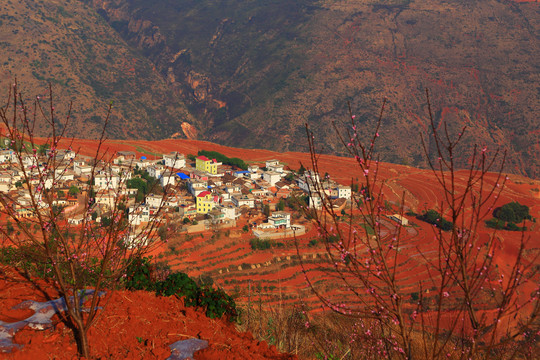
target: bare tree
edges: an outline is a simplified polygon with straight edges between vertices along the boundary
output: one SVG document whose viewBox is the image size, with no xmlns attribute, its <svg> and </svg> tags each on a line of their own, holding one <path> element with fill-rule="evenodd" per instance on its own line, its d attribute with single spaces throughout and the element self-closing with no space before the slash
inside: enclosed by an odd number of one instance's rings
<svg viewBox="0 0 540 360">
<path fill-rule="evenodd" d="M 523 233 L 510 271 L 505 274 L 493 261 L 497 246 L 495 232 L 481 237 L 480 225 L 491 211 L 497 198 L 503 191 L 507 177 L 502 174 L 505 155 L 497 151 L 490 155 L 485 148 L 474 147 L 471 152 L 470 165 L 467 169 L 458 169 L 456 164 L 461 152 L 457 150 L 466 128 L 454 137 L 445 125 L 439 128 L 434 123 L 429 96 L 426 90 L 432 137 L 438 156 L 435 160 L 430 159 L 426 145 L 425 154 L 437 183 L 427 185 L 436 189 L 440 195 L 435 212 L 438 216 L 428 242 L 418 245 L 418 234 L 401 224 L 409 200 L 403 192 L 396 224 L 388 219 L 384 195 L 387 188 L 379 173 L 379 162 L 375 152 L 386 100 L 383 105 L 372 135 L 364 143 L 356 130 L 355 118 L 349 106 L 350 124 L 345 132 L 334 125 L 343 145 L 355 160 L 363 180 L 356 186 L 362 190 L 352 197 L 348 219 L 345 223 L 334 211 L 323 182 L 310 178 L 310 202 L 314 208 L 304 208 L 306 214 L 313 218 L 328 255 L 327 274 L 338 281 L 342 290 L 329 292 L 311 279 L 307 270 L 303 267 L 308 283 L 325 306 L 340 314 L 357 318 L 357 328 L 349 331 L 356 336 L 356 347 L 351 344 L 348 351 L 355 358 L 412 358 L 433 359 L 444 358 L 461 359 L 526 357 L 528 348 L 537 346 L 539 327 L 538 248 L 532 248 L 527 233 Z M 319 155 L 314 136 L 306 123 L 313 174 L 319 174 Z M 418 277 L 422 272 L 426 278 Z"/>
<path fill-rule="evenodd" d="M 164 192 L 161 203 L 154 211 L 154 215 L 148 218 L 148 206 L 143 202 L 136 202 L 125 185 L 132 175 L 133 163 L 115 165 L 106 146 L 105 130 L 109 122 L 112 103 L 109 107 L 102 132 L 94 156 L 83 159 L 80 155 L 76 140 L 64 137 L 70 125 L 71 103 L 63 121 L 59 121 L 55 107 L 52 88 L 49 84 L 49 97 L 36 98 L 31 107 L 26 105 L 15 84 L 10 89 L 7 102 L 0 110 L 4 140 L 10 149 L 3 152 L 7 157 L 0 173 L 18 179 L 16 189 L 9 182 L 0 193 L 1 214 L 0 218 L 4 224 L 0 229 L 4 239 L 4 246 L 13 246 L 21 255 L 23 262 L 36 272 L 53 280 L 51 284 L 65 297 L 67 311 L 64 320 L 69 322 L 77 340 L 80 355 L 88 358 L 91 354 L 87 334 L 89 329 L 96 321 L 100 307 L 105 305 L 101 297 L 105 289 L 110 292 L 117 288 L 125 274 L 126 267 L 135 259 L 143 255 L 156 241 L 157 230 L 161 224 L 161 211 L 168 193 Z M 81 190 L 75 204 L 66 209 L 64 196 L 67 182 Z M 51 134 L 45 139 L 36 138 L 36 125 L 45 123 Z M 74 175 L 74 165 L 82 169 L 80 174 Z"/>
</svg>

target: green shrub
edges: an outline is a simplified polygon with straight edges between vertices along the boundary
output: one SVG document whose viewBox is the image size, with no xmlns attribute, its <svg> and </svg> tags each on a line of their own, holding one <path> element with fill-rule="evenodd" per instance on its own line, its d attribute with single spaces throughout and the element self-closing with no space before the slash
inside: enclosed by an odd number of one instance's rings
<svg viewBox="0 0 540 360">
<path fill-rule="evenodd" d="M 220 318 L 225 315 L 230 319 L 236 319 L 238 315 L 235 302 L 223 289 L 215 289 L 208 287 L 202 287 L 200 293 L 202 294 L 198 297 L 201 302 L 197 305 L 206 309 L 206 315 L 210 318 Z"/>
<path fill-rule="evenodd" d="M 492 218 L 492 219 L 485 221 L 486 226 L 490 228 L 497 229 L 504 229 L 505 225 L 505 222 L 496 218 Z"/>
<path fill-rule="evenodd" d="M 493 215 L 496 218 L 505 222 L 515 223 L 519 223 L 526 219 L 531 220 L 532 218 L 529 212 L 529 208 L 525 205 L 522 205 L 517 202 L 513 202 L 505 204 L 501 207 L 494 210 Z"/>
<path fill-rule="evenodd" d="M 330 235 L 327 237 L 327 241 L 330 243 L 335 243 L 339 241 L 339 236 L 337 235 Z"/>
<path fill-rule="evenodd" d="M 166 280 L 159 282 L 155 284 L 156 294 L 163 296 L 170 296 L 175 295 L 180 297 L 184 297 L 184 302 L 186 306 L 197 306 L 199 302 L 198 298 L 200 289 L 196 282 L 184 273 L 177 272 L 168 276 Z"/>
<path fill-rule="evenodd" d="M 273 245 L 273 243 L 271 241 L 266 239 L 252 238 L 250 241 L 250 245 L 253 250 L 265 250 L 270 249 Z"/>
<path fill-rule="evenodd" d="M 198 156 L 205 156 L 210 159 L 216 159 L 217 161 L 222 163 L 226 165 L 235 166 L 243 170 L 247 170 L 248 166 L 242 159 L 236 158 L 230 158 L 218 152 L 214 151 L 211 151 L 201 150 L 199 151 L 198 152 Z"/>
<path fill-rule="evenodd" d="M 145 290 L 149 291 L 154 290 L 154 282 L 151 277 L 152 267 L 150 263 L 151 258 L 144 257 L 146 258 L 138 258 L 133 261 L 126 269 L 126 276 L 125 287 L 130 290 Z"/>
<path fill-rule="evenodd" d="M 213 318 L 219 318 L 226 316 L 229 320 L 234 321 L 238 318 L 238 313 L 234 300 L 221 289 L 214 289 L 211 282 L 206 280 L 199 285 L 185 273 L 176 272 L 168 275 L 164 281 L 154 281 L 152 277 L 153 266 L 150 262 L 151 258 L 136 259 L 128 268 L 125 285 L 126 289 L 137 290 L 155 291 L 158 296 L 172 296 L 183 297 L 185 306 L 189 307 L 193 306 L 205 309 L 206 316 Z"/>
<path fill-rule="evenodd" d="M 443 218 L 441 214 L 440 214 L 436 211 L 432 209 L 431 209 L 426 212 L 425 211 L 422 215 L 418 215 L 416 218 L 418 219 L 439 227 L 444 231 L 449 231 L 453 229 L 453 223 Z"/>
</svg>

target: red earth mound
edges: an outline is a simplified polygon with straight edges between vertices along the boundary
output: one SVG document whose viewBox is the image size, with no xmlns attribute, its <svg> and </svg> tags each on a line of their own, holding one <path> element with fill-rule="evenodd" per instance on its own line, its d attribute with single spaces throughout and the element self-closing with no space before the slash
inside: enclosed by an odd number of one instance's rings
<svg viewBox="0 0 540 360">
<path fill-rule="evenodd" d="M 250 333 L 238 333 L 234 324 L 225 320 L 215 320 L 207 318 L 203 312 L 190 307 L 185 307 L 180 299 L 173 297 L 157 297 L 152 293 L 141 291 L 134 292 L 118 291 L 104 297 L 101 304 L 104 308 L 100 312 L 96 322 L 89 332 L 89 339 L 93 356 L 104 359 L 165 359 L 171 355 L 169 345 L 177 341 L 195 338 L 207 340 L 209 344 L 208 348 L 195 353 L 195 359 L 297 359 L 294 355 L 278 353 L 274 347 L 254 339 Z M 72 333 L 56 315 L 53 319 L 55 326 L 51 329 L 40 331 L 25 328 L 17 332 L 13 342 L 24 346 L 20 349 L 8 354 L 1 354 L 0 358 L 21 360 L 30 359 L 70 359 L 77 358 L 77 348 Z M 0 269 L 0 321 L 13 322 L 27 318 L 31 313 L 26 310 L 11 310 L 12 307 L 26 300 L 45 301 L 59 296 L 49 284 L 38 280 L 35 287 L 10 268 L 4 267 Z"/>
</svg>

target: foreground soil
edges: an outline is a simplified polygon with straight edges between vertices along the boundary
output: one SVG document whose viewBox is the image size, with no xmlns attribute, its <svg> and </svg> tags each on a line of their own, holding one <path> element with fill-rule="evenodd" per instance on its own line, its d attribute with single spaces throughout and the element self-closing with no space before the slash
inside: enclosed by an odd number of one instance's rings
<svg viewBox="0 0 540 360">
<path fill-rule="evenodd" d="M 119 291 L 105 296 L 101 304 L 103 308 L 89 334 L 92 356 L 103 359 L 165 359 L 171 355 L 169 345 L 179 340 L 197 338 L 209 341 L 209 348 L 195 353 L 194 359 L 298 359 L 294 355 L 278 353 L 274 347 L 254 339 L 250 333 L 238 333 L 234 324 L 225 320 L 215 320 L 207 318 L 204 313 L 193 308 L 185 307 L 180 299 L 173 297 L 157 297 L 152 293 L 141 291 L 133 292 Z M 0 359 L 77 359 L 77 347 L 71 330 L 58 318 L 53 317 L 54 327 L 48 330 L 40 331 L 25 328 L 16 333 L 14 342 L 24 347 L 9 354 L 0 353 Z M 0 267 L 0 321 L 13 322 L 27 318 L 33 312 L 26 310 L 12 310 L 11 308 L 25 300 L 44 301 L 59 296 L 52 287 L 45 282 L 37 281 L 35 286 L 24 279 L 11 268 Z"/>
</svg>

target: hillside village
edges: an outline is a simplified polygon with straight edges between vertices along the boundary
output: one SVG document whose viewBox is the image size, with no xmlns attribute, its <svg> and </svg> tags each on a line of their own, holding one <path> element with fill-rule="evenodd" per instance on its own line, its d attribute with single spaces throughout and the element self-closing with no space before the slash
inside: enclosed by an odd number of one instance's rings
<svg viewBox="0 0 540 360">
<path fill-rule="evenodd" d="M 67 222 L 76 226 L 86 221 L 108 222 L 115 206 L 124 208 L 133 229 L 142 228 L 156 215 L 170 227 L 189 233 L 235 227 L 239 218 L 243 216 L 247 224 L 247 230 L 252 230 L 254 235 L 261 238 L 291 237 L 306 232 L 305 226 L 294 222 L 301 215 L 284 211 L 286 203 L 291 208 L 292 197 L 303 200 L 309 207 L 320 208 L 322 202 L 312 189 L 319 187 L 324 188 L 336 211 L 341 211 L 351 199 L 351 188 L 320 177 L 311 171 L 293 172 L 277 160 L 270 159 L 259 165 L 249 164 L 245 170 L 210 159 L 203 155 L 195 157 L 173 152 L 150 160 L 144 156 L 138 159 L 133 151 L 117 151 L 110 161 L 96 163 L 94 158 L 81 155 L 69 149 L 57 150 L 41 149 L 19 157 L 13 149 L 5 149 L 0 152 L 0 190 L 8 195 L 12 203 L 10 211 L 15 211 L 18 218 L 30 218 L 36 216 L 31 197 L 37 195 L 38 207 L 47 208 L 49 203 L 42 198 L 43 191 L 54 189 L 52 206 L 57 207 Z M 89 212 L 84 210 L 88 203 L 92 206 Z"/>
</svg>

